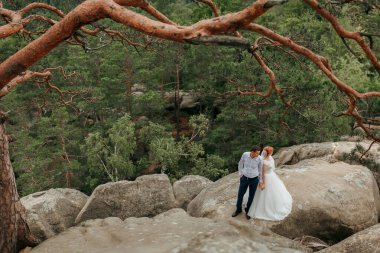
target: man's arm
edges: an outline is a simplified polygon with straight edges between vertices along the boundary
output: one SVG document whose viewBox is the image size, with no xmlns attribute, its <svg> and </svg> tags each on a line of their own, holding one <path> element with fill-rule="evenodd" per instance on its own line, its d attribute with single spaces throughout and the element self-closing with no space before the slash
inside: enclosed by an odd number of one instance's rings
<svg viewBox="0 0 380 253">
<path fill-rule="evenodd" d="M 244 152 L 238 164 L 239 177 L 240 175 L 240 178 L 243 174 L 242 170 L 244 165 Z"/>
</svg>

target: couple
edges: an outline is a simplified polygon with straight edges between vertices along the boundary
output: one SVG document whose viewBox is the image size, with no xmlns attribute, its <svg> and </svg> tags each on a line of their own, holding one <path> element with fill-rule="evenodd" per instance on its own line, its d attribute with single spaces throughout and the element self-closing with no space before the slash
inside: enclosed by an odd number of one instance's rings
<svg viewBox="0 0 380 253">
<path fill-rule="evenodd" d="M 251 148 L 250 152 L 243 153 L 238 166 L 239 171 L 240 181 L 236 210 L 232 215 L 233 218 L 243 211 L 242 210 L 243 199 L 248 187 L 249 189 L 249 196 L 245 210 L 247 219 L 256 218 L 266 220 L 282 220 L 291 212 L 292 206 L 292 197 L 281 180 L 274 171 L 275 171 L 275 165 L 273 157 L 272 159 L 273 148 L 268 146 L 264 148 L 264 149 L 260 157 L 260 149 L 256 146 Z"/>
</svg>

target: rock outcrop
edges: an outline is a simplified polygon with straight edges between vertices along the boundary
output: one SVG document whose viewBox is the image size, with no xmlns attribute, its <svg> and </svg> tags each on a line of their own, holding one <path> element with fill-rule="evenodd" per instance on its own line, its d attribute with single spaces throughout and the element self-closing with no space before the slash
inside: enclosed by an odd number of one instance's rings
<svg viewBox="0 0 380 253">
<path fill-rule="evenodd" d="M 297 145 L 280 149 L 274 156 L 276 163 L 277 167 L 284 165 L 290 165 L 298 163 L 300 161 L 313 158 L 321 158 L 327 161 L 331 162 L 342 161 L 347 161 L 345 156 L 351 152 L 358 144 L 365 149 L 363 150 L 367 150 L 372 143 L 368 141 L 354 142 L 343 141 L 341 142 L 332 142 L 316 143 L 312 143 Z M 371 150 L 368 152 L 366 157 L 370 157 L 373 162 L 380 164 L 380 144 L 373 144 Z"/>
<path fill-rule="evenodd" d="M 247 222 L 241 224 L 242 228 L 238 230 L 235 226 L 222 222 L 217 222 L 210 219 L 190 217 L 183 209 L 172 209 L 153 218 L 129 218 L 124 221 L 116 217 L 112 217 L 104 219 L 89 220 L 56 236 L 44 242 L 33 249 L 31 253 L 70 253 L 74 252 L 89 253 L 120 253 L 124 252 L 143 253 L 149 252 L 160 253 L 206 253 L 213 252 L 236 253 L 263 253 L 276 252 L 293 253 L 308 252 L 298 243 L 274 234 L 269 231 L 258 228 Z"/>
<path fill-rule="evenodd" d="M 310 248 L 321 249 L 327 246 L 323 241 L 331 243 L 340 242 L 320 252 L 324 253 L 335 252 L 375 252 L 380 246 L 380 227 L 378 223 L 380 216 L 380 199 L 379 188 L 375 178 L 380 174 L 363 166 L 345 163 L 346 156 L 358 144 L 354 142 L 331 142 L 299 145 L 279 150 L 275 157 L 278 167 L 276 171 L 293 197 L 292 213 L 282 221 L 266 221 L 255 219 L 247 221 L 243 215 L 234 218 L 230 217 L 235 208 L 239 180 L 238 173 L 233 173 L 214 182 L 199 176 L 187 176 L 175 182 L 172 186 L 167 175 L 162 174 L 142 176 L 133 181 L 121 181 L 98 186 L 90 197 L 72 189 L 55 189 L 30 195 L 21 199 L 27 211 L 27 219 L 33 235 L 42 240 L 48 239 L 32 250 L 33 253 L 56 252 L 100 252 L 130 252 L 143 253 L 147 252 L 194 253 L 217 252 L 311 252 Z M 375 144 L 368 154 L 376 163 L 380 163 L 380 146 Z M 361 144 L 366 149 L 371 144 L 362 140 Z M 310 247 L 305 249 L 301 243 Z"/>
<path fill-rule="evenodd" d="M 177 202 L 177 206 L 182 208 L 186 210 L 187 206 L 190 202 L 192 200 L 205 188 L 211 184 L 212 184 L 212 181 L 204 177 L 195 175 L 189 175 L 191 176 L 186 176 L 175 182 L 174 181 L 173 188 L 174 194 Z"/>
<path fill-rule="evenodd" d="M 75 218 L 86 203 L 88 196 L 74 189 L 59 189 L 51 189 L 47 191 L 37 192 L 21 198 L 22 203 L 26 209 L 27 221 L 32 234 L 41 241 L 53 236 L 74 225 Z"/>
<path fill-rule="evenodd" d="M 180 109 L 190 109 L 200 105 L 199 98 L 199 96 L 194 92 L 179 91 L 179 97 L 177 98 L 179 102 L 179 105 Z M 175 98 L 175 92 L 165 92 L 164 99 L 170 103 L 168 104 L 174 104 Z"/>
<path fill-rule="evenodd" d="M 327 241 L 339 241 L 353 234 L 377 223 L 380 215 L 380 196 L 377 184 L 370 170 L 365 167 L 358 165 L 350 165 L 343 162 L 330 163 L 317 159 L 305 160 L 295 165 L 285 166 L 277 172 L 287 186 L 292 195 L 294 200 L 292 213 L 284 220 L 272 227 L 272 230 L 280 234 L 296 237 L 304 235 L 311 235 Z"/>
<path fill-rule="evenodd" d="M 99 186 L 95 189 L 82 210 L 78 215 L 75 221 L 77 223 L 90 219 L 113 217 L 119 217 L 121 220 L 129 217 L 152 217 L 175 207 L 175 200 L 172 186 L 166 174 L 156 174 L 138 177 L 135 181 L 122 181 L 104 184 Z"/>
<path fill-rule="evenodd" d="M 293 208 L 291 214 L 282 221 L 275 222 L 255 220 L 256 224 L 271 228 L 271 230 L 287 237 L 292 238 L 308 235 L 330 241 L 339 241 L 357 232 L 377 223 L 380 210 L 380 197 L 377 185 L 370 170 L 362 166 L 356 165 L 351 165 L 341 162 L 331 163 L 317 159 L 309 159 L 297 164 L 285 167 L 276 171 L 293 197 Z M 188 209 L 189 214 L 196 217 L 206 217 L 223 220 L 228 220 L 235 208 L 239 180 L 236 172 L 215 182 L 201 193 L 189 204 Z"/>
</svg>

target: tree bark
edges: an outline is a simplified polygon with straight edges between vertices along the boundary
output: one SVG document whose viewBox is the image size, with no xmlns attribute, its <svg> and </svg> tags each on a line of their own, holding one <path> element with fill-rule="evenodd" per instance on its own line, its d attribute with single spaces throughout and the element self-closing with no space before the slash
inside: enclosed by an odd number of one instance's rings
<svg viewBox="0 0 380 253">
<path fill-rule="evenodd" d="M 0 130 L 0 193 L 1 191 L 0 200 L 0 224 L 1 222 L 0 252 L 16 252 L 17 234 L 17 228 L 16 203 L 18 200 L 18 196 L 15 185 L 15 181 L 9 158 L 8 136 L 5 133 L 5 129 L 4 125 L 5 119 L 5 115 L 3 114 L 1 115 Z"/>
<path fill-rule="evenodd" d="M 26 220 L 25 208 L 22 205 L 17 191 L 15 178 L 9 155 L 9 144 L 10 138 L 5 131 L 5 122 L 6 118 L 4 113 L 0 112 L 0 253 L 14 253 L 28 245 L 33 246 L 37 244 L 36 239 L 31 236 Z"/>
</svg>

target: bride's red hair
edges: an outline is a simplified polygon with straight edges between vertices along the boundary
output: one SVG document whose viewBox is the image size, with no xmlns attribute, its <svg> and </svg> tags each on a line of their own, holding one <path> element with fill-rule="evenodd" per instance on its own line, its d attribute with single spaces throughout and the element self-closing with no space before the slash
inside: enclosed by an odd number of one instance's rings
<svg viewBox="0 0 380 253">
<path fill-rule="evenodd" d="M 267 153 L 268 155 L 272 155 L 273 153 L 273 149 L 274 151 L 273 147 L 269 146 L 265 146 L 267 147 L 264 147 L 264 149 Z"/>
</svg>

